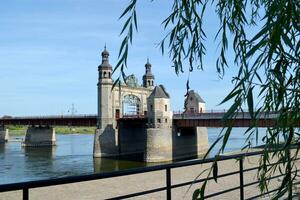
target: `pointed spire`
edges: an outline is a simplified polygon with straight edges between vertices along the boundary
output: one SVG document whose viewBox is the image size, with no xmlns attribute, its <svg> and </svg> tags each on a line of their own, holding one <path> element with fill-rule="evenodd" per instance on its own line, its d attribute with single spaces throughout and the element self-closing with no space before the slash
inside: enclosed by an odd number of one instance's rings
<svg viewBox="0 0 300 200">
<path fill-rule="evenodd" d="M 148 74 L 151 74 L 151 63 L 149 61 L 149 57 L 147 57 L 147 61 L 145 65 L 145 69 L 147 71 L 144 73 Z"/>
<path fill-rule="evenodd" d="M 108 53 L 106 46 L 106 42 L 104 48 L 104 49 L 102 53 L 102 57 L 105 58 L 107 58 L 108 60 L 109 55 L 109 51 Z"/>
</svg>

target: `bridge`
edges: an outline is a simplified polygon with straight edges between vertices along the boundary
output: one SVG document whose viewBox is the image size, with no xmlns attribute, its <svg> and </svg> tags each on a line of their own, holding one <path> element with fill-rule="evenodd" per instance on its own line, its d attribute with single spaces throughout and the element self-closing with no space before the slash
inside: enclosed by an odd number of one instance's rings
<svg viewBox="0 0 300 200">
<path fill-rule="evenodd" d="M 231 121 L 224 121 L 223 118 L 226 112 L 207 112 L 205 102 L 196 91 L 190 89 L 184 100 L 185 112 L 181 113 L 172 112 L 171 103 L 171 98 L 167 91 L 163 85 L 154 85 L 155 78 L 151 70 L 152 66 L 148 59 L 145 65 L 145 73 L 142 78 L 143 84 L 138 83 L 138 79 L 133 75 L 126 76 L 124 82 L 120 83 L 118 87 L 113 87 L 112 73 L 113 69 L 109 62 L 109 53 L 105 48 L 101 55 L 102 57 L 102 62 L 98 67 L 98 82 L 97 86 L 98 92 L 98 110 L 97 115 L 80 115 L 72 116 L 68 115 L 46 116 L 12 117 L 6 117 L 0 118 L 0 143 L 8 140 L 8 129 L 4 126 L 13 125 L 24 125 L 28 126 L 23 145 L 33 147 L 51 146 L 56 145 L 55 130 L 55 126 L 88 126 L 95 127 L 93 157 L 112 157 L 125 155 L 142 154 L 145 161 L 150 162 L 158 162 L 167 161 L 205 154 L 209 148 L 208 139 L 208 132 L 206 127 L 221 127 L 230 125 L 234 127 L 249 127 L 253 122 L 248 112 L 240 113 Z M 276 114 L 268 113 L 263 113 L 256 122 L 255 126 L 266 127 L 276 124 Z"/>
<path fill-rule="evenodd" d="M 0 126 L 14 125 L 37 126 L 78 126 L 97 127 L 97 115 L 54 115 L 52 116 L 42 116 L 8 117 L 0 118 Z M 213 112 L 191 113 L 174 112 L 173 117 L 173 124 L 180 128 L 195 127 L 225 127 L 229 125 L 229 122 L 226 123 L 223 119 L 224 114 L 225 115 L 226 111 L 218 112 Z M 230 125 L 233 127 L 249 127 L 253 122 L 249 113 L 250 112 L 241 112 L 231 121 Z M 277 115 L 276 113 L 261 113 L 260 117 L 257 121 L 256 126 L 261 127 L 269 127 L 274 126 Z M 126 115 L 117 119 L 118 122 L 135 121 L 147 123 L 147 115 Z"/>
</svg>

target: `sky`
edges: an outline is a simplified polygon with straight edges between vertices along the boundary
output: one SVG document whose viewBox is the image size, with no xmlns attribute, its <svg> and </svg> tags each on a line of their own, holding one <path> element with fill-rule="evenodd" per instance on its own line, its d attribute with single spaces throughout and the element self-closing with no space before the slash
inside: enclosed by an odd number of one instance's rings
<svg viewBox="0 0 300 200">
<path fill-rule="evenodd" d="M 21 116 L 67 114 L 73 103 L 78 114 L 97 114 L 97 81 L 98 77 L 97 68 L 101 61 L 101 54 L 105 44 L 110 54 L 110 62 L 112 66 L 116 65 L 119 48 L 123 38 L 119 36 L 124 20 L 117 20 L 129 1 L 121 0 L 25 0 L 2 0 L 0 10 L 0 116 L 6 115 Z M 161 23 L 167 16 L 171 9 L 171 1 L 153 1 L 143 0 L 138 2 L 137 10 L 139 31 L 134 34 L 133 43 L 129 51 L 127 74 L 135 74 L 141 84 L 144 67 L 148 56 L 152 66 L 152 70 L 155 77 L 155 85 L 163 84 L 171 97 L 171 104 L 174 111 L 182 110 L 186 88 L 185 84 L 189 74 L 186 72 L 177 76 L 167 54 L 163 56 L 157 45 L 166 33 Z M 225 77 L 221 79 L 217 76 L 215 64 L 218 54 L 218 41 L 213 40 L 218 29 L 219 23 L 213 9 L 208 9 L 204 26 L 207 36 L 206 46 L 207 54 L 204 59 L 204 71 L 194 70 L 190 75 L 190 87 L 198 92 L 205 101 L 207 109 L 226 109 L 229 105 L 218 105 L 232 87 L 231 80 L 236 70 L 233 67 L 226 71 Z M 229 50 L 228 57 L 233 56 Z"/>
</svg>

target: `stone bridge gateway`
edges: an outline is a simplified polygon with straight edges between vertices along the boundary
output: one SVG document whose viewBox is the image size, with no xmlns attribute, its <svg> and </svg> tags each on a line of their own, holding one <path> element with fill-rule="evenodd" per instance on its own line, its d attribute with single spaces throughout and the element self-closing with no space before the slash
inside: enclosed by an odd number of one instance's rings
<svg viewBox="0 0 300 200">
<path fill-rule="evenodd" d="M 189 91 L 189 94 L 185 100 L 187 107 L 187 113 L 173 113 L 171 107 L 170 97 L 163 85 L 155 86 L 154 82 L 155 78 L 152 72 L 152 67 L 148 59 L 145 65 L 145 72 L 142 85 L 140 85 L 134 75 L 128 76 L 125 81 L 120 87 L 117 86 L 113 88 L 112 71 L 112 67 L 109 62 L 109 53 L 105 48 L 102 54 L 102 62 L 98 69 L 98 115 L 66 116 L 18 117 L 8 117 L 0 118 L 0 142 L 8 141 L 8 131 L 4 126 L 11 125 L 29 125 L 23 146 L 32 146 L 37 147 L 44 146 L 55 145 L 55 126 L 93 126 L 96 128 L 94 140 L 94 157 L 111 157 L 136 154 L 142 154 L 145 161 L 152 162 L 158 162 L 200 155 L 206 153 L 208 146 L 208 139 L 206 127 L 222 127 L 228 125 L 221 119 L 226 112 L 218 113 L 205 113 L 205 101 L 193 90 Z M 249 113 L 240 113 L 233 122 L 233 126 L 238 127 L 249 127 L 252 122 Z M 257 125 L 263 127 L 271 126 L 277 121 L 273 121 L 277 114 L 265 114 L 258 120 Z"/>
</svg>

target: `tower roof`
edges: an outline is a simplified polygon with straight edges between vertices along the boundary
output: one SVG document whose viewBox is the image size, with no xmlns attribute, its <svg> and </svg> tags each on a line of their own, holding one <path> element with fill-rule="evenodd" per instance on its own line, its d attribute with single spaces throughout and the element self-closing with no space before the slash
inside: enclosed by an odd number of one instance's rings
<svg viewBox="0 0 300 200">
<path fill-rule="evenodd" d="M 102 58 L 102 62 L 100 66 L 98 67 L 105 68 L 111 68 L 112 70 L 112 67 L 109 63 L 109 53 L 106 48 L 106 44 L 102 53 L 101 52 Z"/>
<path fill-rule="evenodd" d="M 109 56 L 109 53 L 106 48 L 106 44 L 105 43 L 104 49 L 102 53 L 102 57 L 107 56 Z"/>
<path fill-rule="evenodd" d="M 151 69 L 152 66 L 150 62 L 149 63 L 149 58 L 147 58 L 147 61 L 145 65 L 145 73 L 143 77 L 144 78 L 150 78 L 154 79 L 154 75 L 152 74 Z"/>
<path fill-rule="evenodd" d="M 189 96 L 194 96 L 197 100 L 198 102 L 205 103 L 205 102 L 198 93 L 193 90 L 191 90 L 188 92 Z"/>
<path fill-rule="evenodd" d="M 156 86 L 153 90 L 149 97 L 150 98 L 170 98 L 169 94 L 167 93 L 163 85 L 158 85 L 160 86 Z"/>
</svg>

